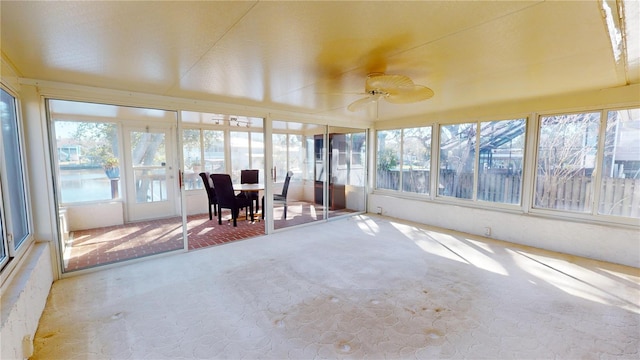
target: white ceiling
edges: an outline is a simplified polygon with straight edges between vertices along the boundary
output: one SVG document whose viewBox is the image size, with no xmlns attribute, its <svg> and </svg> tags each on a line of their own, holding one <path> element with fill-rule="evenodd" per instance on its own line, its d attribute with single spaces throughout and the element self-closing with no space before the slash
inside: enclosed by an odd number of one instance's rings
<svg viewBox="0 0 640 360">
<path fill-rule="evenodd" d="M 34 2 L 1 0 L 1 54 L 13 64 L 23 77 L 193 99 L 218 101 L 290 111 L 372 120 L 373 109 L 350 113 L 345 106 L 363 96 L 365 75 L 375 71 L 408 75 L 415 83 L 429 86 L 436 93 L 432 99 L 414 104 L 380 104 L 378 118 L 387 119 L 508 100 L 522 99 L 584 90 L 608 88 L 639 82 L 640 75 L 637 45 L 640 39 L 637 20 L 626 23 L 626 49 L 619 61 L 615 58 L 600 1 L 427 1 L 289 2 L 267 1 L 133 2 L 127 1 L 83 2 Z M 625 11 L 628 20 L 640 18 L 637 3 L 630 1 Z M 605 2 L 615 8 L 615 1 Z"/>
</svg>

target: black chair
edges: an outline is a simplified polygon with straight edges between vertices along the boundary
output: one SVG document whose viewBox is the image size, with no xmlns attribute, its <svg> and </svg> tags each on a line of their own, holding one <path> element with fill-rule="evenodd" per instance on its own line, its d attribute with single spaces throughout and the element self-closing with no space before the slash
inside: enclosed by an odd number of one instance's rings
<svg viewBox="0 0 640 360">
<path fill-rule="evenodd" d="M 246 170 L 242 170 L 240 175 L 241 179 L 241 184 L 257 184 L 259 181 L 259 170 L 250 169 Z M 245 192 L 241 191 L 240 194 L 248 198 L 253 201 L 255 201 L 256 211 L 259 211 L 260 207 L 258 202 L 259 198 L 258 192 L 254 191 L 250 191 Z"/>
<path fill-rule="evenodd" d="M 208 197 L 209 205 L 209 219 L 212 220 L 213 216 L 218 214 L 217 205 L 218 204 L 216 194 L 214 189 L 212 180 L 208 172 L 202 172 L 198 174 L 202 179 Z M 213 205 L 213 214 L 211 208 Z"/>
<path fill-rule="evenodd" d="M 286 221 L 287 215 L 287 197 L 288 189 L 291 178 L 293 175 L 293 171 L 288 171 L 286 175 L 281 194 L 274 194 L 273 197 L 274 204 L 279 203 L 284 205 L 284 218 Z M 262 204 L 263 208 L 262 217 L 264 220 L 264 196 L 262 199 Z"/>
<path fill-rule="evenodd" d="M 214 186 L 218 204 L 218 223 L 222 225 L 221 213 L 221 209 L 224 208 L 230 209 L 233 221 L 233 226 L 237 227 L 237 219 L 239 214 L 239 210 L 242 208 L 248 207 L 250 210 L 251 221 L 254 221 L 254 215 L 252 201 L 244 196 L 237 196 L 234 191 L 230 175 L 226 174 L 211 174 L 210 177 L 212 179 Z"/>
</svg>

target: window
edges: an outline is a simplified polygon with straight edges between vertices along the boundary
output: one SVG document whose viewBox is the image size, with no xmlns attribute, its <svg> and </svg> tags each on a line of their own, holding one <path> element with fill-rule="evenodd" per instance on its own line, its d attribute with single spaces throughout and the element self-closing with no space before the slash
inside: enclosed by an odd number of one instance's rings
<svg viewBox="0 0 640 360">
<path fill-rule="evenodd" d="M 401 130 L 385 130 L 377 132 L 376 185 L 378 189 L 400 190 L 400 170 L 401 148 Z"/>
<path fill-rule="evenodd" d="M 29 217 L 28 198 L 23 162 L 23 146 L 16 98 L 4 89 L 0 89 L 0 110 L 2 129 L 0 139 L 2 158 L 0 166 L 0 229 L 2 236 L 2 245 L 0 251 L 0 266 L 4 266 L 8 261 L 10 257 L 15 255 L 30 237 L 31 233 Z"/>
<path fill-rule="evenodd" d="M 201 129 L 183 129 L 183 151 L 184 175 L 184 182 L 185 190 L 201 189 L 203 186 L 199 173 L 203 171 L 202 166 Z"/>
<path fill-rule="evenodd" d="M 349 152 L 348 156 L 350 157 L 349 162 L 349 168 L 347 185 L 364 187 L 366 183 L 365 161 L 366 157 L 366 132 L 355 132 L 346 134 L 346 136 Z"/>
<path fill-rule="evenodd" d="M 111 200 L 119 197 L 120 159 L 118 150 L 120 141 L 118 128 L 117 124 L 109 122 L 99 122 L 54 120 L 54 125 L 57 153 L 57 165 L 60 180 L 59 184 L 62 203 L 68 203 Z M 53 99 L 50 103 L 57 103 Z"/>
<path fill-rule="evenodd" d="M 429 181 L 430 171 L 431 149 L 431 127 L 420 127 L 416 128 L 403 129 L 402 154 L 402 190 L 406 192 L 429 194 L 430 180 Z"/>
<path fill-rule="evenodd" d="M 239 182 L 241 169 L 255 169 L 262 170 L 264 167 L 264 142 L 262 133 L 243 131 L 231 131 L 230 134 L 231 176 L 234 182 Z M 264 173 L 260 170 L 259 181 L 264 182 Z"/>
<path fill-rule="evenodd" d="M 271 177 L 273 181 L 279 180 L 283 180 L 286 174 L 288 166 L 288 147 L 287 134 L 273 133 L 272 136 L 272 144 L 273 148 L 272 153 L 272 164 Z"/>
<path fill-rule="evenodd" d="M 541 117 L 539 127 L 538 152 L 536 172 L 534 207 L 585 213 L 591 213 L 594 191 L 592 174 L 595 170 L 600 120 L 600 112 L 586 113 L 550 116 Z"/>
<path fill-rule="evenodd" d="M 294 175 L 292 179 L 297 182 L 307 176 L 305 157 L 309 154 L 306 151 L 304 137 L 298 134 L 288 134 L 272 133 L 273 153 L 273 168 L 272 172 L 273 180 L 277 182 L 283 182 L 288 171 L 292 171 Z"/>
<path fill-rule="evenodd" d="M 351 142 L 350 140 L 351 146 L 351 164 L 354 166 L 364 166 L 366 163 L 366 133 L 362 132 L 363 133 L 358 133 L 350 134 Z"/>
<path fill-rule="evenodd" d="M 430 182 L 431 138 L 431 127 L 418 127 L 412 128 L 377 131 L 378 144 L 377 161 L 377 178 L 376 187 L 380 189 L 387 189 L 406 192 L 425 194 L 429 194 Z M 359 135 L 364 138 L 364 134 Z"/>
<path fill-rule="evenodd" d="M 640 218 L 640 108 L 608 112 L 606 127 L 603 168 L 601 182 L 600 199 L 598 213 L 605 215 L 612 215 L 635 218 Z"/>
<path fill-rule="evenodd" d="M 185 127 L 182 133 L 183 145 L 184 185 L 186 190 L 203 189 L 202 179 L 198 176 L 200 172 L 219 173 L 230 173 L 233 182 L 240 182 L 240 171 L 244 169 L 264 169 L 264 136 L 262 130 L 264 120 L 260 118 L 223 114 L 181 111 L 181 120 Z M 260 182 L 264 182 L 264 173 L 260 171 Z"/>
<path fill-rule="evenodd" d="M 203 150 L 204 152 L 204 171 L 212 173 L 217 173 L 224 172 L 226 167 L 225 160 L 225 147 L 224 132 L 217 130 L 203 130 L 204 146 Z"/>
<path fill-rule="evenodd" d="M 440 154 L 438 188 L 438 195 L 480 201 L 511 204 L 520 204 L 525 141 L 526 119 L 513 119 L 486 122 L 446 125 L 440 126 Z"/>
<path fill-rule="evenodd" d="M 440 127 L 440 167 L 438 185 L 438 195 L 447 196 L 465 199 L 472 199 L 473 195 L 475 154 L 476 123 L 462 123 L 464 124 L 444 125 Z"/>
<path fill-rule="evenodd" d="M 221 173 L 225 173 L 224 136 L 224 131 L 220 130 L 186 129 L 183 132 L 183 157 L 185 170 L 184 175 L 185 190 L 202 189 L 203 187 L 202 180 L 199 175 L 200 172 Z"/>
<path fill-rule="evenodd" d="M 305 171 L 306 164 L 305 159 L 305 143 L 304 139 L 302 135 L 290 134 L 289 137 L 289 164 L 288 169 L 294 173 L 295 178 L 300 179 L 306 178 Z"/>
<path fill-rule="evenodd" d="M 260 170 L 264 169 L 264 134 L 261 132 L 251 132 L 250 138 L 251 140 L 251 162 L 250 169 L 256 169 Z M 260 171 L 260 182 L 264 182 L 264 177 L 262 174 L 263 171 Z"/>
<path fill-rule="evenodd" d="M 3 218 L 1 211 L 0 213 L 0 240 L 2 241 L 0 249 L 0 270 L 8 261 L 8 246 L 5 235 L 4 226 L 4 216 Z M 3 199 L 1 195 L 0 197 L 0 201 L 4 200 Z M 2 209 L 1 205 L 0 209 Z"/>
<path fill-rule="evenodd" d="M 478 162 L 477 200 L 483 201 L 512 204 L 521 204 L 521 190 L 524 153 L 526 120 L 522 119 L 512 120 L 481 122 L 480 127 L 480 138 Z"/>
</svg>

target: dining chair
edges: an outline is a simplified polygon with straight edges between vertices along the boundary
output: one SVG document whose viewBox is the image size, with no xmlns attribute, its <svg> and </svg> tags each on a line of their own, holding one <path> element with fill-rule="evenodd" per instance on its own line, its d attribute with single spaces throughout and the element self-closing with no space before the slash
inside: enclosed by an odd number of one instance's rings
<svg viewBox="0 0 640 360">
<path fill-rule="evenodd" d="M 221 208 L 230 209 L 234 227 L 237 227 L 237 219 L 239 214 L 239 210 L 242 208 L 248 207 L 250 211 L 251 221 L 254 221 L 254 215 L 252 201 L 248 198 L 244 196 L 236 195 L 233 186 L 230 175 L 226 174 L 211 174 L 210 177 L 212 179 L 218 203 L 218 224 L 222 224 L 221 214 L 222 214 Z"/>
<path fill-rule="evenodd" d="M 273 200 L 274 204 L 278 203 L 280 204 L 284 204 L 284 211 L 283 213 L 285 221 L 287 217 L 287 199 L 288 189 L 291 178 L 293 175 L 293 171 L 288 171 L 286 175 L 281 194 L 273 194 Z M 264 195 L 262 201 L 263 210 L 262 215 L 262 219 L 264 219 Z"/>
<path fill-rule="evenodd" d="M 208 172 L 202 172 L 198 174 L 202 178 L 203 184 L 207 194 L 209 205 L 209 219 L 212 221 L 213 215 L 217 215 L 218 210 L 217 209 L 217 205 L 218 203 L 212 180 Z M 213 214 L 212 211 L 212 205 L 213 207 Z"/>
<path fill-rule="evenodd" d="M 255 184 L 259 183 L 259 170 L 251 169 L 247 169 L 245 170 L 241 170 L 240 179 L 241 177 L 241 184 Z M 240 194 L 250 199 L 255 202 L 256 212 L 259 211 L 260 207 L 258 202 L 259 198 L 258 192 L 252 191 L 250 192 L 241 192 Z"/>
</svg>

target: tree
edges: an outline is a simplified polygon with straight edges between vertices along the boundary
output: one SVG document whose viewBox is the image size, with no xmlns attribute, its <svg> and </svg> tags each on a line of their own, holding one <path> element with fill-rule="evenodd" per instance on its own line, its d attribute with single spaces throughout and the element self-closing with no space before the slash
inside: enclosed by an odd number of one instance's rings
<svg viewBox="0 0 640 360">
<path fill-rule="evenodd" d="M 545 117 L 541 118 L 538 152 L 535 202 L 535 206 L 550 208 L 562 208 L 579 211 L 589 211 L 593 190 L 587 185 L 591 183 L 591 172 L 595 166 L 598 137 L 598 132 L 600 119 L 598 113 L 575 114 Z"/>
<path fill-rule="evenodd" d="M 166 155 L 164 150 L 165 140 L 165 133 L 137 132 L 131 132 L 132 158 L 132 166 L 147 166 L 161 164 L 166 164 Z M 143 169 L 141 174 L 135 174 L 136 198 L 136 202 L 149 202 L 149 192 L 151 184 L 151 178 L 153 170 L 147 169 Z"/>
<path fill-rule="evenodd" d="M 55 125 L 59 125 L 69 124 L 76 128 L 71 137 L 84 147 L 84 153 L 91 163 L 103 166 L 109 161 L 113 162 L 113 159 L 119 159 L 117 125 L 113 123 L 85 122 L 63 122 L 57 121 Z"/>
<path fill-rule="evenodd" d="M 440 171 L 443 178 L 444 189 L 448 191 L 450 195 L 461 198 L 470 198 L 473 193 L 473 176 L 475 145 L 476 123 L 465 123 L 461 124 L 446 125 L 441 127 L 441 161 L 446 167 Z M 471 186 L 467 183 L 471 180 Z"/>
</svg>

